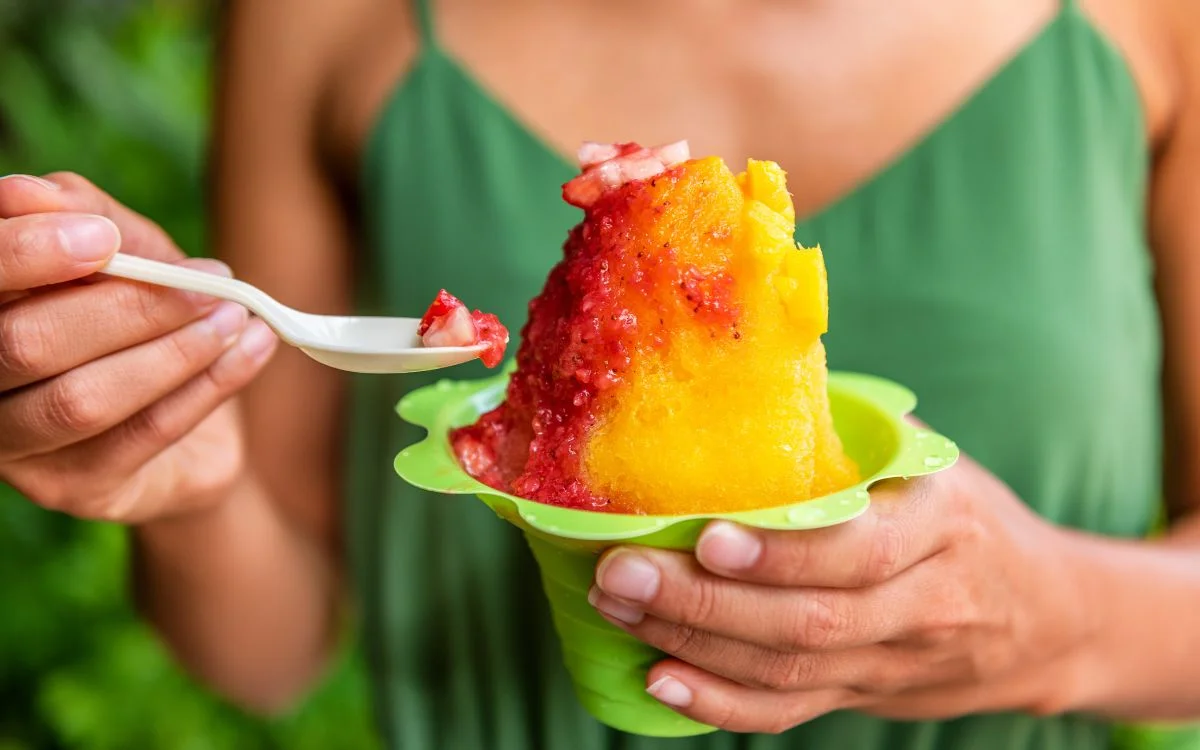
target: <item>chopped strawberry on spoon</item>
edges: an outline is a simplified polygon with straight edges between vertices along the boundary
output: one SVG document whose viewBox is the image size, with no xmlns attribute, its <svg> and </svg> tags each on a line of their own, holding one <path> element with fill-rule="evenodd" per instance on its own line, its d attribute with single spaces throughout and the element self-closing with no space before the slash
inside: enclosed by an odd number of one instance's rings
<svg viewBox="0 0 1200 750">
<path fill-rule="evenodd" d="M 422 318 L 418 331 L 425 347 L 464 347 L 482 343 L 486 346 L 479 356 L 486 367 L 494 367 L 501 362 L 509 339 L 508 331 L 493 314 L 486 314 L 479 311 L 470 312 L 462 302 L 443 289 L 439 293 Z"/>
</svg>

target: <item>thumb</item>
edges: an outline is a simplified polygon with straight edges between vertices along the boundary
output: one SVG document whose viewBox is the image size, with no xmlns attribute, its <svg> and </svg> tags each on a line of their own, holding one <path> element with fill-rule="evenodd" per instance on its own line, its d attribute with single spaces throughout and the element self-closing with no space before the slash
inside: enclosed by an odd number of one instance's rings
<svg viewBox="0 0 1200 750">
<path fill-rule="evenodd" d="M 54 213 L 25 216 L 0 221 L 0 293 L 17 292 L 69 281 L 89 275 L 101 269 L 121 246 L 121 235 L 116 225 L 106 217 L 76 213 Z"/>
</svg>

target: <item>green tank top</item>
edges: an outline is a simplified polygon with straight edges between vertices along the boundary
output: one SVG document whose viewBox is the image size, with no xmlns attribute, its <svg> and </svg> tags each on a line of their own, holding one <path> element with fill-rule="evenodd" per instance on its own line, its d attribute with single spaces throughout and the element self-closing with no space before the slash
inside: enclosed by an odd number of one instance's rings
<svg viewBox="0 0 1200 750">
<path fill-rule="evenodd" d="M 1036 511 L 1056 523 L 1127 538 L 1146 534 L 1155 516 L 1160 489 L 1159 337 L 1143 208 L 1149 158 L 1136 88 L 1119 54 L 1071 3 L 988 82 L 913 148 L 836 204 L 798 222 L 797 241 L 824 246 L 830 281 L 831 331 L 826 340 L 831 368 L 879 374 L 910 386 L 920 397 L 918 413 L 1015 489 Z M 395 417 L 393 406 L 406 392 L 442 377 L 482 378 L 486 371 L 476 363 L 445 373 L 356 379 L 353 391 L 347 526 L 378 717 L 389 746 L 400 748 L 697 749 L 1088 749 L 1108 746 L 1111 728 L 1091 718 L 988 715 L 943 722 L 890 722 L 851 712 L 834 713 L 777 736 L 717 734 L 682 740 L 659 740 L 619 734 L 590 719 L 573 697 L 532 558 L 520 534 L 475 499 L 421 493 L 398 480 L 391 467 L 393 456 L 421 434 Z M 559 200 L 559 187 L 577 171 L 507 113 L 438 43 L 431 15 L 424 2 L 416 4 L 423 44 L 414 65 L 392 95 L 366 146 L 362 178 L 364 246 L 358 299 L 365 314 L 414 314 L 444 285 L 472 306 L 495 312 L 515 333 L 580 213 Z"/>
</svg>

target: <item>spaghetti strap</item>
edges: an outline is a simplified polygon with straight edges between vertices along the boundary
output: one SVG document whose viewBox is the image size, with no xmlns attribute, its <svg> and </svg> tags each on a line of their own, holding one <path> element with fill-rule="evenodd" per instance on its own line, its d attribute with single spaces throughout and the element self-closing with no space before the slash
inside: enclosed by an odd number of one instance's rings
<svg viewBox="0 0 1200 750">
<path fill-rule="evenodd" d="M 421 41 L 423 45 L 427 45 L 436 43 L 436 37 L 434 31 L 432 0 L 413 0 L 412 5 L 412 9 L 418 23 Z"/>
</svg>

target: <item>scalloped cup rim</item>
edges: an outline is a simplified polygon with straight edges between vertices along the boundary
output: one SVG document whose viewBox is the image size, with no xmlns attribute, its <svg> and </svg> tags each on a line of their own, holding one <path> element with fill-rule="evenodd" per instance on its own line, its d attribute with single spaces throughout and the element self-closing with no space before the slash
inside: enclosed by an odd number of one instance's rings
<svg viewBox="0 0 1200 750">
<path fill-rule="evenodd" d="M 902 386 L 875 376 L 831 370 L 828 386 L 831 398 L 867 411 L 876 422 L 876 428 L 885 423 L 891 428 L 893 444 L 890 454 L 877 459 L 881 464 L 856 484 L 823 496 L 770 507 L 729 512 L 670 515 L 638 515 L 560 507 L 508 494 L 479 482 L 462 469 L 447 437 L 450 430 L 474 420 L 477 416 L 501 402 L 511 371 L 511 364 L 498 374 L 484 379 L 457 381 L 443 380 L 408 393 L 396 407 L 401 418 L 426 430 L 425 438 L 399 452 L 393 466 L 403 480 L 421 489 L 447 494 L 478 495 L 497 512 L 524 527 L 550 536 L 587 542 L 620 541 L 662 532 L 676 525 L 723 519 L 762 529 L 793 530 L 821 528 L 849 521 L 869 509 L 869 487 L 887 479 L 928 475 L 952 466 L 958 458 L 958 446 L 940 434 L 914 425 L 903 418 L 916 406 L 915 394 Z M 835 428 L 840 428 L 835 408 Z"/>
</svg>

